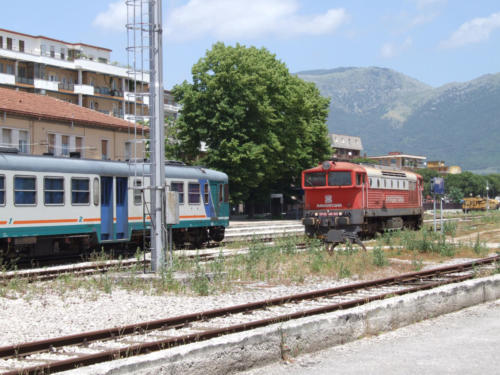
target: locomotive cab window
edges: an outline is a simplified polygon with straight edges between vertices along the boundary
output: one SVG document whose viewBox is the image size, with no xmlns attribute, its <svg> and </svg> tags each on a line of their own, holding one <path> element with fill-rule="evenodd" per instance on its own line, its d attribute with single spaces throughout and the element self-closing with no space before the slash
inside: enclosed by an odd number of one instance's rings
<svg viewBox="0 0 500 375">
<path fill-rule="evenodd" d="M 71 187 L 72 205 L 88 205 L 90 197 L 89 182 L 89 178 L 71 178 Z"/>
<path fill-rule="evenodd" d="M 182 182 L 172 182 L 171 185 L 171 191 L 179 192 L 178 193 L 179 204 L 184 204 L 184 183 Z"/>
<path fill-rule="evenodd" d="M 44 177 L 44 205 L 64 205 L 64 177 Z"/>
<path fill-rule="evenodd" d="M 198 183 L 189 183 L 188 186 L 188 203 L 191 204 L 199 204 L 200 202 L 200 184 Z"/>
<path fill-rule="evenodd" d="M 320 173 L 309 173 L 305 174 L 304 181 L 304 186 L 325 186 L 326 184 L 326 174 L 322 172 L 318 172 Z"/>
<path fill-rule="evenodd" d="M 364 175 L 360 173 L 356 173 L 356 185 L 358 185 L 358 186 L 363 184 L 365 180 Z"/>
<path fill-rule="evenodd" d="M 328 172 L 328 185 L 331 186 L 351 186 L 352 184 L 351 176 L 351 172 L 347 171 L 336 171 L 334 172 Z"/>
<path fill-rule="evenodd" d="M 14 201 L 15 205 L 36 205 L 36 177 L 23 177 L 19 176 L 14 178 Z"/>
<path fill-rule="evenodd" d="M 5 176 L 0 176 L 0 205 L 5 205 Z"/>
</svg>

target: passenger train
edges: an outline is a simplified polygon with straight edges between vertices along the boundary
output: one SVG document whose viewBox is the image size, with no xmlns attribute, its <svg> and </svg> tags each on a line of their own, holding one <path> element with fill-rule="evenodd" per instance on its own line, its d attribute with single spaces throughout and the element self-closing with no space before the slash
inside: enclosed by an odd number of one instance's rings
<svg viewBox="0 0 500 375">
<path fill-rule="evenodd" d="M 423 218 L 422 194 L 423 186 L 423 181 L 421 176 L 415 173 L 384 166 L 363 165 L 346 162 L 325 161 L 317 167 L 302 171 L 302 187 L 304 191 L 304 215 L 303 222 L 307 235 L 319 237 L 335 245 L 346 241 L 355 242 L 363 246 L 359 239 L 371 236 L 378 232 L 386 230 L 408 228 L 417 229 L 421 227 Z"/>
<path fill-rule="evenodd" d="M 143 235 L 150 228 L 149 205 L 149 165 L 132 163 L 46 156 L 39 156 L 0 152 L 0 258 L 41 256 L 111 246 L 120 247 L 142 245 Z M 166 185 L 168 190 L 179 192 L 179 223 L 172 226 L 173 242 L 179 246 L 187 243 L 199 245 L 210 240 L 217 242 L 223 241 L 225 229 L 229 223 L 229 201 L 228 176 L 224 173 L 200 167 L 182 165 L 178 164 L 165 166 Z"/>
</svg>

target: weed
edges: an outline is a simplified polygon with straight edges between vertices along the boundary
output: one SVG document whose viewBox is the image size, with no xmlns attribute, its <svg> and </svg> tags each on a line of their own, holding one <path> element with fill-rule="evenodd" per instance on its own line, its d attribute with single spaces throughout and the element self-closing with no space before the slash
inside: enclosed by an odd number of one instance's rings
<svg viewBox="0 0 500 375">
<path fill-rule="evenodd" d="M 348 266 L 342 261 L 340 261 L 338 265 L 338 271 L 337 269 L 338 279 L 347 278 L 351 276 L 351 272 Z"/>
<path fill-rule="evenodd" d="M 386 266 L 388 263 L 388 261 L 386 257 L 384 252 L 380 246 L 376 246 L 373 251 L 372 254 L 372 262 L 375 266 L 380 267 Z"/>
</svg>

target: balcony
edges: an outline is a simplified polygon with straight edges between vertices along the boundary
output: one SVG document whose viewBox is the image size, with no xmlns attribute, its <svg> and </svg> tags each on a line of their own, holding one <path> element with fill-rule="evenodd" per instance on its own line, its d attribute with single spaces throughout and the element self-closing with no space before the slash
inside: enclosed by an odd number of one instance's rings
<svg viewBox="0 0 500 375">
<path fill-rule="evenodd" d="M 15 77 L 15 82 L 17 83 L 30 85 L 34 85 L 34 79 L 32 78 L 30 78 L 18 76 Z"/>
<path fill-rule="evenodd" d="M 59 82 L 55 81 L 51 81 L 42 79 L 34 79 L 34 84 L 35 88 L 40 89 L 52 91 L 58 91 L 59 89 Z"/>
<path fill-rule="evenodd" d="M 80 84 L 75 84 L 74 87 L 74 92 L 77 94 L 90 95 L 94 95 L 94 86 L 88 85 L 83 85 L 85 84 L 79 85 Z"/>
<path fill-rule="evenodd" d="M 123 92 L 119 90 L 114 89 L 107 87 L 95 87 L 95 93 L 102 95 L 118 97 L 122 98 L 123 96 Z"/>
<path fill-rule="evenodd" d="M 16 80 L 15 75 L 12 74 L 0 73 L 0 84 L 14 85 L 16 84 Z"/>
<path fill-rule="evenodd" d="M 74 84 L 64 83 L 59 83 L 58 86 L 59 90 L 74 91 Z"/>
</svg>

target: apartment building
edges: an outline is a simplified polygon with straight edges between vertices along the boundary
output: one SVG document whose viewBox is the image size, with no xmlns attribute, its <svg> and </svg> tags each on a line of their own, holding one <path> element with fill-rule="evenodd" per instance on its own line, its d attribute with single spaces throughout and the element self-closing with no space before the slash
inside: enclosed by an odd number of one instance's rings
<svg viewBox="0 0 500 375">
<path fill-rule="evenodd" d="M 128 69 L 110 61 L 111 49 L 80 43 L 71 43 L 43 36 L 36 36 L 8 30 L 0 29 L 0 87 L 8 88 L 50 96 L 71 103 L 98 111 L 105 114 L 131 120 L 133 114 L 148 115 L 148 97 L 136 93 L 148 92 L 149 75 L 143 73 L 135 77 L 135 80 L 129 79 Z"/>
<path fill-rule="evenodd" d="M 47 154 L 65 157 L 75 156 L 92 159 L 127 160 L 145 157 L 145 141 L 149 135 L 149 128 L 64 101 L 45 95 L 36 94 L 4 88 L 0 88 L 0 147 L 13 148 L 22 153 L 42 155 Z"/>
</svg>

